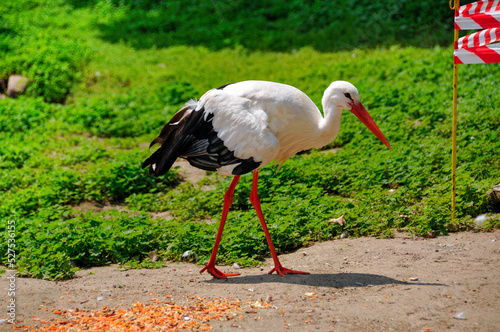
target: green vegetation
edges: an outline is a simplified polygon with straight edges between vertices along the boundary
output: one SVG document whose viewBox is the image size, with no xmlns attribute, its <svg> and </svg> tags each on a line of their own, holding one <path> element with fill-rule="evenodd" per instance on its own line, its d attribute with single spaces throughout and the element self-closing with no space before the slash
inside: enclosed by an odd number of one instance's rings
<svg viewBox="0 0 500 332">
<path fill-rule="evenodd" d="M 313 242 L 336 238 L 345 230 L 354 236 L 390 236 L 397 229 L 425 236 L 472 228 L 473 217 L 484 213 L 489 216 L 484 228 L 500 227 L 499 209 L 488 200 L 487 192 L 500 181 L 500 98 L 500 68 L 498 64 L 459 67 L 459 106 L 457 220 L 450 222 L 450 177 L 452 84 L 451 17 L 447 4 L 423 16 L 422 10 L 437 6 L 426 1 L 361 1 L 332 9 L 332 2 L 278 1 L 267 4 L 255 2 L 248 8 L 243 1 L 170 1 L 159 4 L 153 1 L 122 1 L 6 0 L 0 8 L 0 79 L 19 72 L 31 79 L 27 95 L 0 101 L 0 219 L 15 222 L 17 262 L 21 275 L 49 279 L 70 278 L 78 267 L 119 263 L 135 266 L 157 266 L 164 263 L 148 263 L 147 253 L 156 250 L 160 259 L 179 260 L 185 250 L 195 251 L 203 264 L 209 257 L 218 224 L 206 221 L 220 219 L 223 194 L 230 180 L 211 173 L 199 183 L 183 182 L 175 169 L 161 178 L 154 178 L 139 166 L 150 153 L 148 146 L 164 124 L 188 98 L 199 98 L 206 90 L 230 82 L 251 79 L 271 80 L 294 85 L 308 94 L 319 105 L 324 90 L 332 80 L 348 80 L 358 87 L 364 104 L 394 148 L 388 151 L 352 114 L 345 113 L 339 137 L 322 151 L 309 151 L 293 157 L 280 169 L 270 166 L 261 170 L 260 191 L 264 213 L 278 252 L 286 252 Z M 244 265 L 256 264 L 269 254 L 263 233 L 249 200 L 251 176 L 244 176 L 238 186 L 218 256 L 220 263 L 240 262 Z M 7 264 L 7 222 L 0 223 L 0 262 Z M 81 210 L 84 201 L 120 208 L 99 212 Z M 155 218 L 155 212 L 170 211 L 174 219 Z M 327 221 L 343 215 L 347 223 L 343 226 Z M 335 154 L 328 151 L 332 148 L 340 148 Z"/>
</svg>

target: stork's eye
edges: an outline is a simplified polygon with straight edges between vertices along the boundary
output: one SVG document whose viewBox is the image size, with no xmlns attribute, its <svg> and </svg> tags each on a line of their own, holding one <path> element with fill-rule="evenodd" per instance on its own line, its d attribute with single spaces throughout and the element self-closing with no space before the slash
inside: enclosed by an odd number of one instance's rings
<svg viewBox="0 0 500 332">
<path fill-rule="evenodd" d="M 351 97 L 350 93 L 344 93 L 344 96 L 352 101 L 353 101 L 352 97 Z"/>
</svg>

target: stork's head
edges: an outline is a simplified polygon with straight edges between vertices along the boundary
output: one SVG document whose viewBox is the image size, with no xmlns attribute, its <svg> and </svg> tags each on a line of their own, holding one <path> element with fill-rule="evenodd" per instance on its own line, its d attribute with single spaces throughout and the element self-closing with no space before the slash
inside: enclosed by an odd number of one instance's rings
<svg viewBox="0 0 500 332">
<path fill-rule="evenodd" d="M 351 111 L 353 103 L 360 103 L 360 96 L 358 91 L 355 86 L 350 83 L 346 81 L 335 81 L 328 87 L 324 94 L 322 102 L 324 107 L 328 104 L 332 105 L 336 105 L 337 107 Z"/>
<path fill-rule="evenodd" d="M 355 86 L 346 81 L 336 81 L 331 83 L 325 92 L 322 101 L 323 106 L 325 110 L 329 106 L 333 106 L 337 108 L 349 110 L 364 124 L 370 129 L 375 136 L 390 149 L 392 149 L 388 141 L 382 133 L 374 121 L 361 103 L 359 93 Z"/>
</svg>

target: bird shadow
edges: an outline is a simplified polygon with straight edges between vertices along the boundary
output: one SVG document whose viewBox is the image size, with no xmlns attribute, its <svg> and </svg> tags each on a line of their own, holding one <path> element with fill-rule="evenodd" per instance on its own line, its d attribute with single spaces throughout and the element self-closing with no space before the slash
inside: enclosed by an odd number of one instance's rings
<svg viewBox="0 0 500 332">
<path fill-rule="evenodd" d="M 301 285 L 306 286 L 327 287 L 339 289 L 350 287 L 361 287 L 396 284 L 398 285 L 419 286 L 447 286 L 447 285 L 439 283 L 408 282 L 395 279 L 381 275 L 361 273 L 339 273 L 327 274 L 311 274 L 307 275 L 293 274 L 289 274 L 284 277 L 274 274 L 255 275 L 231 277 L 227 279 L 219 279 L 205 280 L 204 282 L 210 284 L 250 284 L 273 283 L 280 283 Z"/>
</svg>

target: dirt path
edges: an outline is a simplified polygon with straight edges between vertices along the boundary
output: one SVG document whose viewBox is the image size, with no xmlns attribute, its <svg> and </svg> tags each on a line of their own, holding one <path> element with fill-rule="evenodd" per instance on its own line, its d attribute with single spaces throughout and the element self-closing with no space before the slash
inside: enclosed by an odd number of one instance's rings
<svg viewBox="0 0 500 332">
<path fill-rule="evenodd" d="M 17 280 L 17 318 L 21 324 L 36 326 L 41 322 L 33 319 L 56 317 L 54 310 L 100 310 L 103 306 L 129 308 L 138 302 L 149 303 L 153 298 L 181 303 L 190 303 L 196 296 L 212 299 L 218 297 L 241 300 L 241 308 L 232 319 L 209 322 L 215 331 L 380 331 L 386 330 L 409 331 L 500 331 L 500 230 L 489 233 L 456 233 L 432 239 L 414 239 L 401 235 L 394 239 L 377 239 L 371 238 L 345 239 L 320 243 L 280 257 L 284 266 L 311 272 L 311 275 L 288 275 L 284 277 L 266 274 L 273 266 L 269 259 L 263 268 L 246 268 L 237 270 L 242 275 L 225 280 L 213 280 L 209 274 L 199 274 L 200 266 L 187 263 L 173 263 L 162 269 L 120 271 L 117 265 L 79 271 L 75 279 L 57 283 L 47 281 L 21 278 Z M 0 279 L 0 287 L 5 294 L 7 281 L 4 274 Z M 235 268 L 222 265 L 221 270 L 231 273 Z M 9 324 L 0 324 L 0 330 L 11 330 Z M 260 303 L 269 304 L 269 307 L 259 308 Z"/>
</svg>

